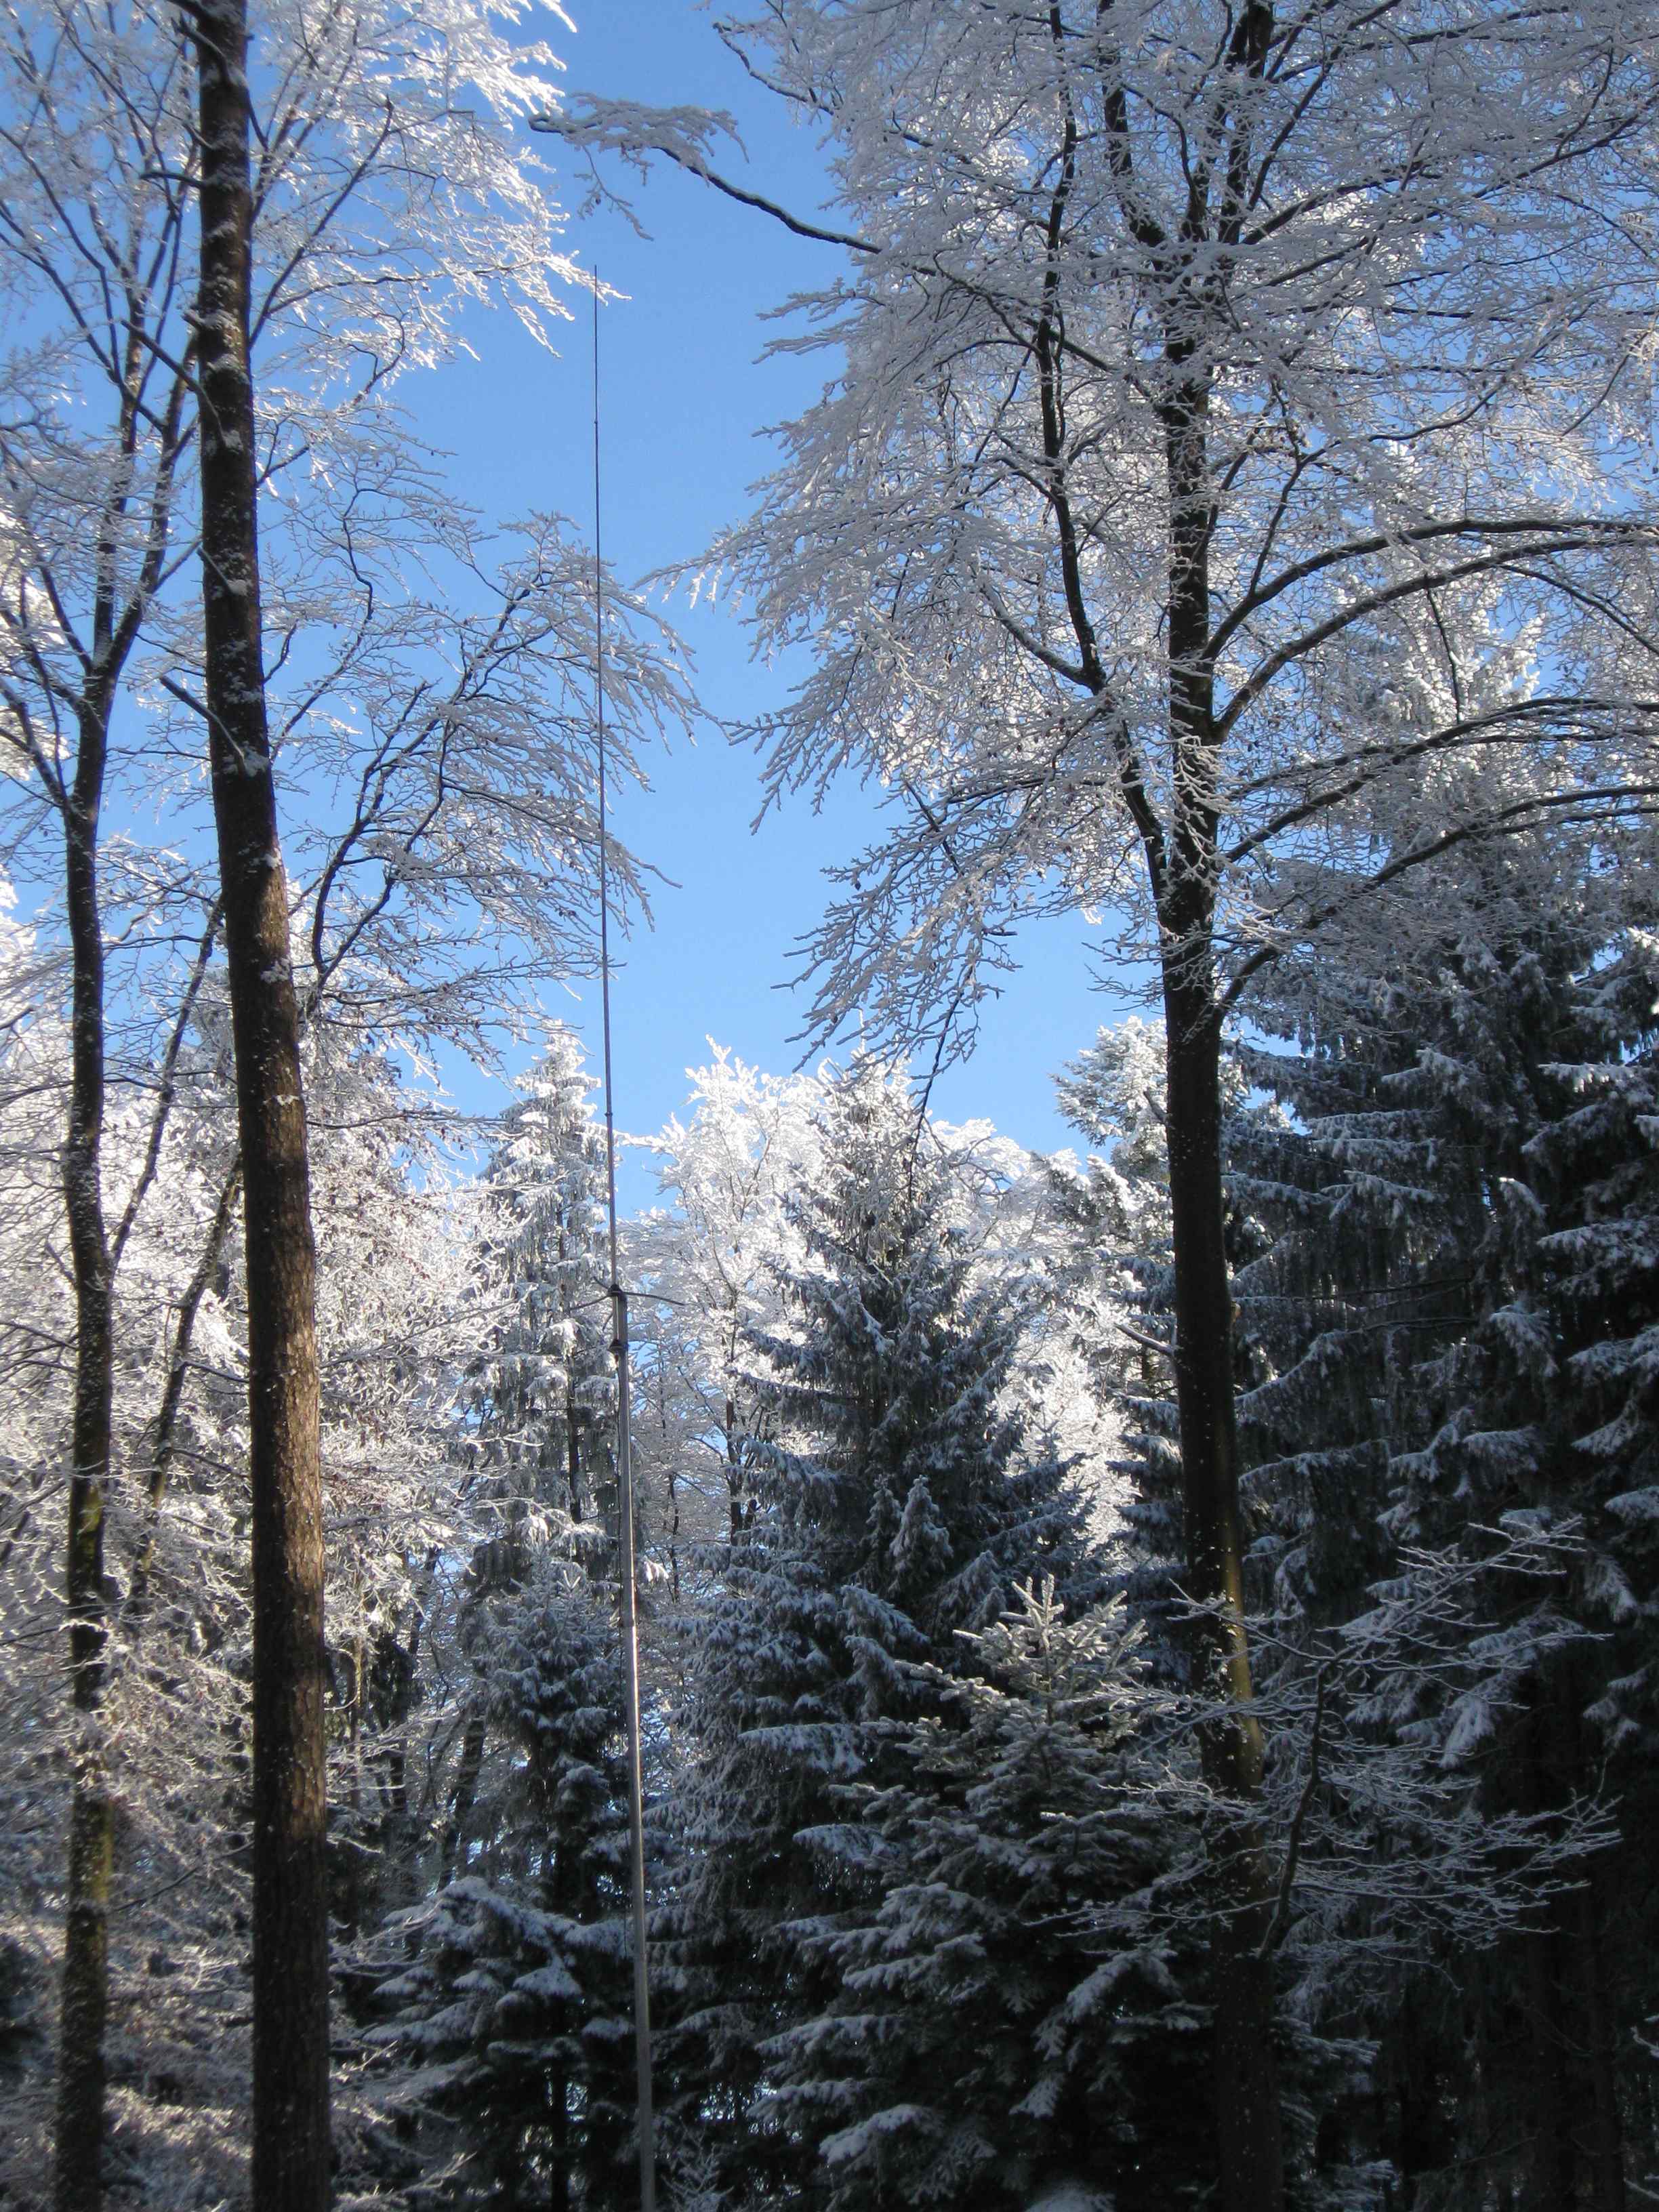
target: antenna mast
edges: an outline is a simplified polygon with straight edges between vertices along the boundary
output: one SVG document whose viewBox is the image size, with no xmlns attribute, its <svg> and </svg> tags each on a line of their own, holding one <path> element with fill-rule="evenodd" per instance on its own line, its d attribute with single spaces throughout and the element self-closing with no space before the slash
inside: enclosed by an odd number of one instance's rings
<svg viewBox="0 0 1659 2212">
<path fill-rule="evenodd" d="M 600 477 L 599 288 L 597 266 L 592 276 L 594 656 L 598 778 L 599 872 L 604 1085 L 606 1134 L 610 1284 L 614 1323 L 612 1346 L 617 1382 L 617 1434 L 622 1645 L 627 1728 L 641 2212 L 655 2212 L 655 2153 L 648 1985 L 634 1492 L 631 1470 L 629 1326 L 627 1299 L 619 1276 L 609 947 L 608 852 Z"/>
</svg>

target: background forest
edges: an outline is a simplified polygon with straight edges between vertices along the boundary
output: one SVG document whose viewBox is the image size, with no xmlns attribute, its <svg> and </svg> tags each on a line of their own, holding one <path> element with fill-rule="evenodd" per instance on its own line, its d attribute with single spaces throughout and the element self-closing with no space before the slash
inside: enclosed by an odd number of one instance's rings
<svg viewBox="0 0 1659 2212">
<path fill-rule="evenodd" d="M 0 70 L 0 2207 L 621 2208 L 638 2202 L 615 1279 L 627 1287 L 659 2188 L 682 2211 L 1622 2212 L 1659 2197 L 1659 953 L 1655 410 L 1659 28 L 1622 0 L 1540 13 L 1484 1 L 761 0 L 708 33 L 817 136 L 831 204 L 789 208 L 722 167 L 729 118 L 568 93 L 514 0 L 18 1 Z M 603 808 L 700 709 L 662 595 L 617 579 L 568 520 L 474 514 L 405 400 L 494 300 L 545 344 L 590 288 L 555 192 L 632 216 L 666 161 L 822 254 L 781 345 L 828 362 L 750 510 L 673 583 L 715 584 L 799 679 L 747 726 L 773 805 L 861 781 L 872 824 L 808 947 L 803 1060 L 769 1074 L 712 1042 L 678 1116 L 626 1141 L 656 1186 L 611 1243 L 605 1102 L 559 994 L 597 973 L 600 928 L 642 931 L 675 822 L 629 851 Z M 1073 1146 L 1042 1154 L 936 1105 L 1042 916 L 1086 915 L 1102 984 L 1144 1012 L 1079 1037 L 1055 1087 Z"/>
</svg>

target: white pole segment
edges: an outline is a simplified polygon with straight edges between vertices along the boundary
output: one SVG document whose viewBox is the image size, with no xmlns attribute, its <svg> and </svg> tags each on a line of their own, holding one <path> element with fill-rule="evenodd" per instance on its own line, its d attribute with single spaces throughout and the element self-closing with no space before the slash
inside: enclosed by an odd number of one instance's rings
<svg viewBox="0 0 1659 2212">
<path fill-rule="evenodd" d="M 626 1293 L 613 1286 L 618 1398 L 617 1462 L 623 1650 L 627 1711 L 634 1950 L 634 1977 L 641 2197 L 641 2212 L 654 2212 L 655 2197 L 653 2101 L 650 2039 L 637 1624 L 635 1505 L 631 1467 L 628 1307 Z"/>
</svg>

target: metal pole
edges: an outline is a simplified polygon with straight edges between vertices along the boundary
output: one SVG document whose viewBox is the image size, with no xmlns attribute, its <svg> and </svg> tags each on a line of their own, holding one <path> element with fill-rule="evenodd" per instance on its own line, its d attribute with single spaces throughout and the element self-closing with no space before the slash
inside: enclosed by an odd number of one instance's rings
<svg viewBox="0 0 1659 2212">
<path fill-rule="evenodd" d="M 622 1635 L 627 1714 L 634 1949 L 634 1984 L 641 2202 L 641 2212 L 655 2212 L 654 2133 L 647 1964 L 640 1686 L 639 1681 L 634 1494 L 631 1468 L 628 1307 L 625 1291 L 613 1285 L 618 1401 L 617 1456 Z"/>
<path fill-rule="evenodd" d="M 627 1300 L 619 1281 L 614 1101 L 612 1073 L 608 910 L 607 800 L 604 673 L 603 576 L 601 553 L 599 284 L 597 268 L 593 276 L 592 324 L 594 543 L 594 658 L 598 782 L 599 874 L 604 1074 L 607 1164 L 609 1249 L 617 1390 L 617 1464 L 618 1486 L 620 1608 L 627 1731 L 641 2212 L 655 2212 L 655 2154 L 648 1987 L 634 1495 L 630 1443 L 630 1379 Z"/>
</svg>

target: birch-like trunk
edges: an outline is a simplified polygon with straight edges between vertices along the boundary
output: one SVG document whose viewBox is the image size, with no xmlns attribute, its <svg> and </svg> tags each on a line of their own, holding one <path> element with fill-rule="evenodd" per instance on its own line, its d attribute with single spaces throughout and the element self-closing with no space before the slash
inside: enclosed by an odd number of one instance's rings
<svg viewBox="0 0 1659 2212">
<path fill-rule="evenodd" d="M 257 528 L 257 474 L 249 332 L 252 222 L 246 0 L 205 0 L 195 14 L 201 159 L 198 324 L 205 697 L 235 1058 L 246 1246 L 253 1590 L 253 2018 L 252 2203 L 256 2212 L 321 2212 L 330 2195 L 327 1889 L 325 1843 L 324 1582 L 313 1240 L 296 1002 L 264 696 Z"/>
</svg>

